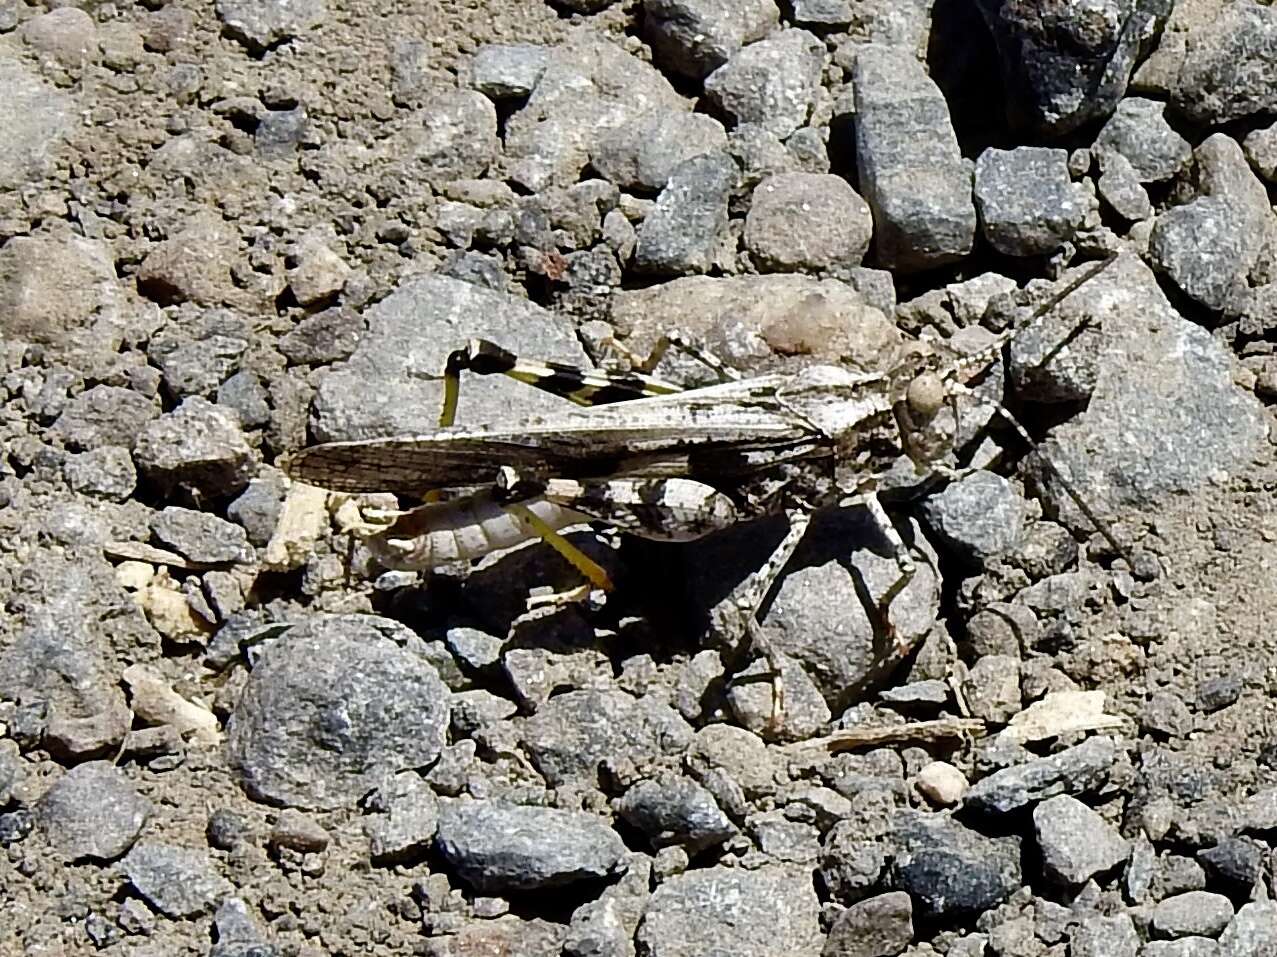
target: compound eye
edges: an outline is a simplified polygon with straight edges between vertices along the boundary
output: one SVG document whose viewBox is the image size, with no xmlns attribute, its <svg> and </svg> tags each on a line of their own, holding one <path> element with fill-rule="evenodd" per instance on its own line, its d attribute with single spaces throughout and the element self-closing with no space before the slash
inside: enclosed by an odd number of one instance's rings
<svg viewBox="0 0 1277 957">
<path fill-rule="evenodd" d="M 942 379 L 934 373 L 921 373 L 910 382 L 907 388 L 905 397 L 910 411 L 923 420 L 929 419 L 940 410 L 946 400 L 946 390 Z"/>
</svg>

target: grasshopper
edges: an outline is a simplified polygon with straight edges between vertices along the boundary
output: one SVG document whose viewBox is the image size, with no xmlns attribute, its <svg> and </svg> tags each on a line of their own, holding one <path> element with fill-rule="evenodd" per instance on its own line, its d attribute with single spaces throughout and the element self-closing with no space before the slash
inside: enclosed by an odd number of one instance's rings
<svg viewBox="0 0 1277 957">
<path fill-rule="evenodd" d="M 604 572 L 557 534 L 563 527 L 597 519 L 644 538 L 687 541 L 759 516 L 784 513 L 790 528 L 767 562 L 710 611 L 710 628 L 732 648 L 746 640 L 780 672 L 757 623 L 759 607 L 796 549 L 816 509 L 863 503 L 886 539 L 901 574 L 878 602 L 875 618 L 889 635 L 888 607 L 916 572 L 914 562 L 877 496 L 899 459 L 906 457 L 916 476 L 959 474 L 941 462 L 955 444 L 959 396 L 975 397 L 969 384 L 985 372 L 1016 331 L 1008 330 L 978 353 L 962 357 L 920 341 L 904 358 L 885 371 L 861 373 L 830 365 L 813 365 L 793 373 L 767 374 L 684 391 L 640 372 L 617 375 L 588 373 L 557 364 L 524 362 L 483 339 L 451 354 L 445 372 L 445 399 L 440 429 L 422 434 L 329 443 L 300 451 L 286 466 L 293 478 L 339 491 L 418 494 L 425 489 L 449 489 L 461 495 L 396 514 L 369 539 L 375 555 L 391 567 L 418 569 L 472 559 L 538 535 L 555 547 L 601 589 L 611 587 Z M 588 407 L 517 429 L 453 427 L 459 377 L 466 372 L 507 375 Z M 1035 311 L 1031 321 L 1045 314 L 1112 260 L 1107 260 L 1072 282 Z M 1000 403 L 977 397 L 1007 418 L 1023 439 L 1033 442 Z M 1095 518 L 1057 469 L 1046 463 L 1086 514 Z M 728 377 L 720 362 L 706 355 L 702 360 Z M 1095 520 L 1114 549 L 1122 551 L 1110 534 Z M 779 708 L 782 691 L 777 683 L 773 703 Z"/>
</svg>

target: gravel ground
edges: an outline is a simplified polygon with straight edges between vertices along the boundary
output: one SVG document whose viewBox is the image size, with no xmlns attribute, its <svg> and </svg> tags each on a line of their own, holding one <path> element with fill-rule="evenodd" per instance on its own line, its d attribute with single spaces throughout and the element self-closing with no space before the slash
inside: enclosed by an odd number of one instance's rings
<svg viewBox="0 0 1277 957">
<path fill-rule="evenodd" d="M 959 4 L 929 0 L 544 0 L 0 2 L 0 711 L 0 954 L 676 957 L 1268 957 L 1277 953 L 1277 473 L 1269 405 L 1277 396 L 1277 8 L 1247 0 Z M 856 437 L 843 452 L 859 485 L 873 481 L 917 569 L 881 619 L 876 604 L 900 579 L 887 536 L 862 504 L 820 510 L 766 600 L 753 643 L 716 614 L 786 533 L 778 514 L 680 544 L 624 536 L 599 523 L 568 534 L 618 585 L 602 602 L 532 603 L 580 584 L 579 574 L 542 542 L 432 569 L 404 569 L 351 520 L 410 499 L 349 496 L 289 481 L 285 457 L 312 444 L 433 431 L 448 353 L 481 336 L 522 356 L 583 366 L 647 351 L 675 329 L 741 374 L 798 376 L 820 364 L 862 377 L 851 398 L 883 400 L 926 341 L 938 367 L 972 385 L 938 415 L 958 436 L 922 475 L 903 453 L 900 428 Z M 563 429 L 564 400 L 497 376 L 465 379 L 458 422 L 510 432 Z M 703 386 L 708 370 L 674 350 L 655 370 L 666 380 Z M 1029 435 L 1009 429 L 987 400 L 1004 401 Z"/>
</svg>

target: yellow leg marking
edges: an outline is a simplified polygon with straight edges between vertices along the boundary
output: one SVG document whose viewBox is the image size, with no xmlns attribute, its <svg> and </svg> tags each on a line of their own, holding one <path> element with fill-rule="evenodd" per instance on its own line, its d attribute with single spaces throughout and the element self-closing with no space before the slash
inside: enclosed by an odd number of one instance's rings
<svg viewBox="0 0 1277 957">
<path fill-rule="evenodd" d="M 455 421 L 459 396 L 460 376 L 454 372 L 445 372 L 444 381 L 444 401 L 439 420 L 439 427 L 444 428 L 452 426 Z"/>
<path fill-rule="evenodd" d="M 596 587 L 604 591 L 612 591 L 614 586 L 605 570 L 573 545 L 525 506 L 520 504 L 510 504 L 503 507 L 563 557 Z"/>
</svg>

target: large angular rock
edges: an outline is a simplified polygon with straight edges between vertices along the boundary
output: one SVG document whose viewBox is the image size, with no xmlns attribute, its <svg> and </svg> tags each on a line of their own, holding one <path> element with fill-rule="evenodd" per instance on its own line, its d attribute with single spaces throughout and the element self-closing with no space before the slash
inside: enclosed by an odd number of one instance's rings
<svg viewBox="0 0 1277 957">
<path fill-rule="evenodd" d="M 976 215 L 971 192 L 971 178 L 962 158 L 943 95 L 916 59 L 904 50 L 869 47 L 860 52 L 855 64 L 856 150 L 861 189 L 875 216 L 875 249 L 882 265 L 907 271 L 931 268 L 961 258 L 971 250 L 976 228 Z"/>
<path fill-rule="evenodd" d="M 762 39 L 779 24 L 779 10 L 774 0 L 643 0 L 645 35 L 653 49 L 654 57 L 660 65 L 693 80 L 700 80 L 727 61 L 745 44 Z"/>
<path fill-rule="evenodd" d="M 1225 124 L 1230 121 L 1272 111 L 1277 105 L 1277 79 L 1271 66 L 1277 57 L 1277 10 L 1268 5 L 1245 0 L 1221 5 L 1216 15 L 1194 25 L 1185 38 L 1185 51 L 1172 91 L 1172 104 L 1195 123 L 1207 127 Z"/>
<path fill-rule="evenodd" d="M 748 45 L 705 79 L 705 90 L 708 97 L 734 124 L 749 123 L 756 124 L 780 138 L 786 138 L 806 122 L 820 88 L 821 76 L 826 55 L 823 43 L 806 30 L 781 30 L 759 42 Z"/>
</svg>

